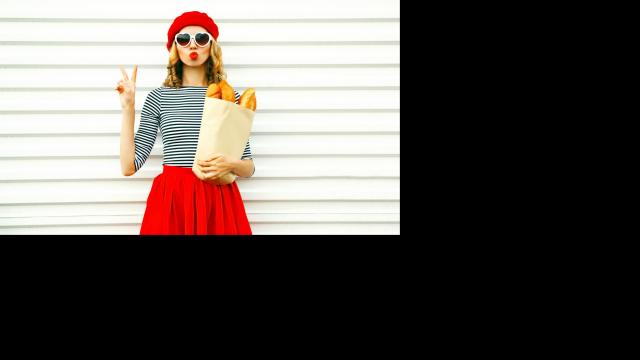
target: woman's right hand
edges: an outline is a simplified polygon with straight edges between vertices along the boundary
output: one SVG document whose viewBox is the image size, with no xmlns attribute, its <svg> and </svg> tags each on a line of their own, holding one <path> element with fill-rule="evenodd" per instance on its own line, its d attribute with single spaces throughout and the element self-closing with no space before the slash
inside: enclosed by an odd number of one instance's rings
<svg viewBox="0 0 640 360">
<path fill-rule="evenodd" d="M 137 70 L 138 66 L 136 64 L 133 70 L 131 79 L 130 80 L 125 70 L 121 66 L 120 68 L 122 75 L 122 77 L 117 86 L 116 89 L 120 94 L 120 100 L 121 106 L 123 110 L 127 108 L 131 109 L 135 107 L 135 88 L 136 84 Z"/>
</svg>

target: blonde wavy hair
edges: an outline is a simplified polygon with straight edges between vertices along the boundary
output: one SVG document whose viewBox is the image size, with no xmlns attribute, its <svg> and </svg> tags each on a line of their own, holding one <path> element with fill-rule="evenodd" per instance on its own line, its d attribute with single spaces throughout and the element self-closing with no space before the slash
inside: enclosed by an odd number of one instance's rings
<svg viewBox="0 0 640 360">
<path fill-rule="evenodd" d="M 218 43 L 212 39 L 210 50 L 210 55 L 205 65 L 206 71 L 207 85 L 218 83 L 222 80 L 227 78 L 222 59 L 222 51 Z M 175 41 L 170 48 L 169 61 L 167 67 L 167 76 L 163 84 L 164 86 L 178 88 L 182 87 L 182 76 L 183 62 L 180 60 Z"/>
</svg>

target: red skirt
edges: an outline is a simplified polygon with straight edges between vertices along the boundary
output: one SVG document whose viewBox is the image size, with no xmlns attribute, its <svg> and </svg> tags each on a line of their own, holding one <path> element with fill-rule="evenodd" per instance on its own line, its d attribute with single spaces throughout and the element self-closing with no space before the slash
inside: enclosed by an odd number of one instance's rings
<svg viewBox="0 0 640 360">
<path fill-rule="evenodd" d="M 191 169 L 163 164 L 163 172 L 155 177 L 148 197 L 140 231 L 140 235 L 171 235 L 175 234 L 210 235 L 252 235 L 251 230 L 239 189 L 236 182 L 226 185 L 215 185 L 200 180 Z"/>
</svg>

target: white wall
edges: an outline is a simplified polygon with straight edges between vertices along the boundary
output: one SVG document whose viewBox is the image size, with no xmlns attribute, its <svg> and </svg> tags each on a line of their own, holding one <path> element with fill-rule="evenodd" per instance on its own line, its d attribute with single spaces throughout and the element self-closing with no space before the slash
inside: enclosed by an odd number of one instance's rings
<svg viewBox="0 0 640 360">
<path fill-rule="evenodd" d="M 185 11 L 206 11 L 220 26 L 220 43 L 230 84 L 240 91 L 249 86 L 256 87 L 258 104 L 251 141 L 257 170 L 253 178 L 238 181 L 254 234 L 398 234 L 400 217 L 400 37 L 399 0 L 333 0 L 156 1 L 113 0 L 109 2 L 0 0 L 0 234 L 138 234 L 152 180 L 162 170 L 162 145 L 160 136 L 145 166 L 132 177 L 122 176 L 119 165 L 119 134 L 121 122 L 118 94 L 113 89 L 120 77 L 120 64 L 130 73 L 134 63 L 139 65 L 136 101 L 136 131 L 140 120 L 140 110 L 148 91 L 161 85 L 166 75 L 166 33 L 173 18 Z"/>
</svg>

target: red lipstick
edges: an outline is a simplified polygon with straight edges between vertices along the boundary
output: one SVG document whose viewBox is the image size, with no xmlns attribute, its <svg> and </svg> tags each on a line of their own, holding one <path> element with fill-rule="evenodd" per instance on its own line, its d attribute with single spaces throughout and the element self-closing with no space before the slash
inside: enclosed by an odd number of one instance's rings
<svg viewBox="0 0 640 360">
<path fill-rule="evenodd" d="M 189 55 L 192 60 L 193 60 L 197 59 L 198 55 L 198 53 L 196 52 L 191 52 Z"/>
</svg>

